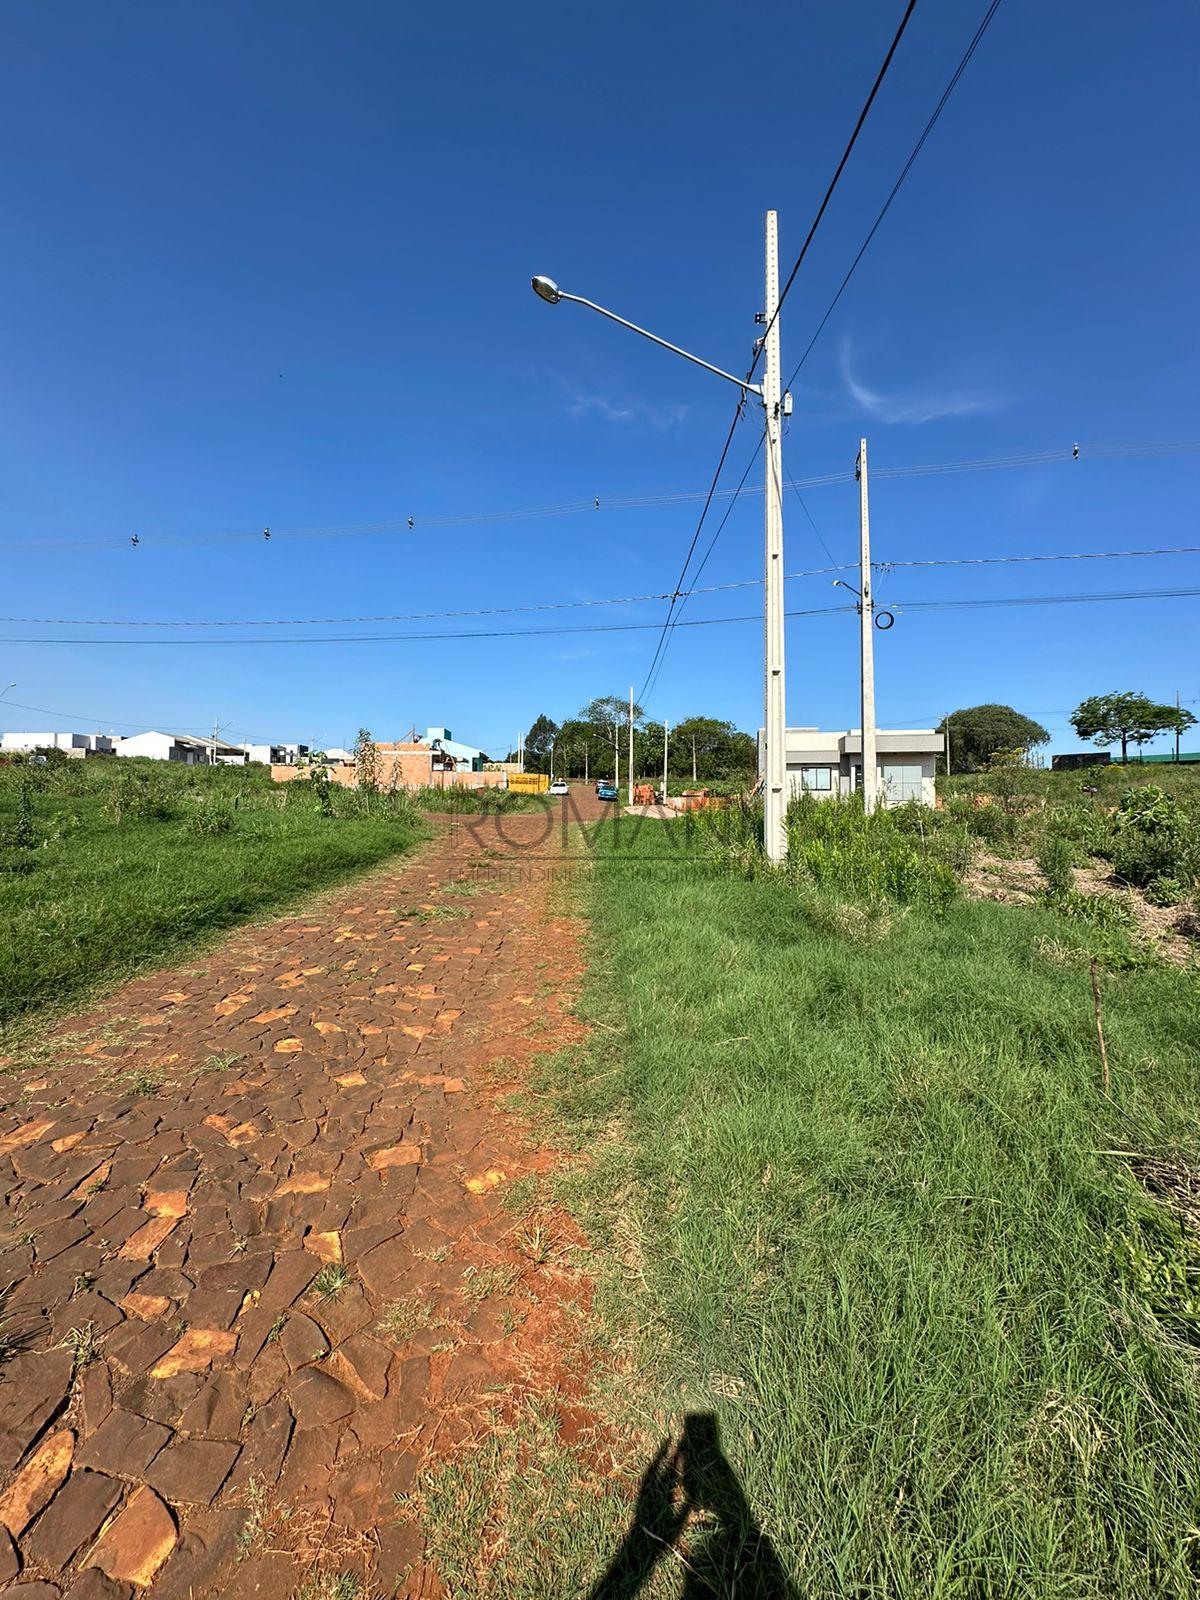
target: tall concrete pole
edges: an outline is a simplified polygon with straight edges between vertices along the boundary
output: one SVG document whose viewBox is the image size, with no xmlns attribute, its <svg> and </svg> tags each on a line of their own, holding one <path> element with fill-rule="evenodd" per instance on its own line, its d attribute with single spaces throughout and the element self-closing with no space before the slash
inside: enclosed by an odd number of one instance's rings
<svg viewBox="0 0 1200 1600">
<path fill-rule="evenodd" d="M 764 705 L 765 758 L 764 787 L 764 851 L 771 864 L 783 863 L 787 849 L 785 818 L 787 804 L 785 658 L 783 606 L 782 414 L 781 397 L 777 212 L 767 211 L 765 235 L 765 314 L 767 326 L 763 394 L 765 437 Z"/>
<path fill-rule="evenodd" d="M 669 740 L 669 724 L 664 718 L 663 774 L 663 802 L 666 802 L 668 790 L 668 762 Z"/>
<path fill-rule="evenodd" d="M 861 760 L 862 792 L 865 813 L 872 813 L 878 804 L 878 782 L 873 645 L 874 620 L 869 517 L 867 442 L 864 437 L 861 441 L 857 469 L 860 505 L 860 578 Z"/>
<path fill-rule="evenodd" d="M 633 806 L 634 770 L 634 693 L 633 688 L 631 684 L 629 698 L 628 745 L 628 805 Z"/>
</svg>

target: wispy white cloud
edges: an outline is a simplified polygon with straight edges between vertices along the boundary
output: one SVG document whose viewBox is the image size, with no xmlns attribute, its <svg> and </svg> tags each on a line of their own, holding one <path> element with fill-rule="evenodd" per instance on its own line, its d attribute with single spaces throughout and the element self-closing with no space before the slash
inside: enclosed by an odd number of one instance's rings
<svg viewBox="0 0 1200 1600">
<path fill-rule="evenodd" d="M 859 408 L 886 423 L 918 425 L 944 418 L 966 415 L 995 409 L 1002 403 L 999 396 L 955 388 L 911 389 L 905 392 L 889 392 L 870 387 L 855 371 L 853 351 L 849 340 L 844 340 L 841 347 L 840 360 L 842 378 L 849 396 Z"/>
<path fill-rule="evenodd" d="M 605 421 L 662 431 L 675 431 L 682 427 L 690 414 L 690 406 L 683 404 L 669 404 L 657 405 L 638 399 L 615 399 L 605 394 L 574 390 L 569 392 L 567 403 L 568 414 L 577 418 L 596 416 Z"/>
</svg>

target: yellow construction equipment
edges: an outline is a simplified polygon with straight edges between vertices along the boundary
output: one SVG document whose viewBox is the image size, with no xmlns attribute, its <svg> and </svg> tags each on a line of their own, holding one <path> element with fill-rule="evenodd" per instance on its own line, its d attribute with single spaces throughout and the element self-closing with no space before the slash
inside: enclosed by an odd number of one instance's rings
<svg viewBox="0 0 1200 1600">
<path fill-rule="evenodd" d="M 540 794 L 548 791 L 550 784 L 550 779 L 548 775 L 539 773 L 510 773 L 508 774 L 507 787 L 510 791 L 529 794 Z"/>
</svg>

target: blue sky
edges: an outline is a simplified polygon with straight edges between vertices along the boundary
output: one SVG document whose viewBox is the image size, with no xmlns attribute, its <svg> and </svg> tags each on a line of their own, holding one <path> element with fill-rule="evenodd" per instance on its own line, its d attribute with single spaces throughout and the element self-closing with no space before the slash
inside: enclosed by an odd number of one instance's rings
<svg viewBox="0 0 1200 1600">
<path fill-rule="evenodd" d="M 761 300 L 763 211 L 779 210 L 784 265 L 793 259 L 900 14 L 899 0 L 808 6 L 415 7 L 290 3 L 10 7 L 0 77 L 0 126 L 9 157 L 0 173 L 0 595 L 5 618 L 222 621 L 391 616 L 661 593 L 673 585 L 698 512 L 694 501 L 618 510 L 609 501 L 705 488 L 731 415 L 727 386 L 576 307 L 546 308 L 527 287 L 539 271 L 729 368 L 745 365 Z M 1131 11 L 1007 0 L 798 381 L 784 464 L 797 481 L 850 469 L 861 432 L 870 440 L 875 558 L 891 560 L 1197 545 L 1191 512 L 1200 454 L 1089 460 L 1087 445 L 1199 439 L 1194 264 L 1200 242 L 1193 175 L 1200 120 L 1193 79 L 1200 15 L 1183 0 L 1157 0 Z M 3 622 L 0 685 L 20 708 L 0 716 L 5 726 L 228 727 L 229 736 L 347 741 L 362 723 L 384 738 L 432 723 L 496 750 L 543 710 L 556 718 L 646 678 L 653 629 L 483 639 L 232 645 L 230 639 L 660 622 L 656 603 L 445 622 L 197 630 Z M 881 724 L 921 725 L 955 706 L 998 698 L 1040 719 L 1070 748 L 1066 714 L 1084 695 L 1116 687 L 1199 700 L 1192 599 L 905 613 L 902 603 L 1200 585 L 1198 556 L 889 573 L 878 591 L 899 617 L 877 648 Z M 979 20 L 984 3 L 923 0 L 781 320 L 784 370 L 790 373 Z M 753 729 L 760 719 L 761 628 L 753 622 L 678 630 L 647 710 L 656 717 L 715 713 Z M 855 618 L 794 619 L 788 626 L 789 721 L 844 728 L 858 719 Z M 703 574 L 706 584 L 752 579 L 761 572 L 761 497 L 739 501 Z M 849 479 L 804 491 L 821 538 L 840 560 L 856 551 L 857 491 Z M 1078 440 L 1082 459 L 1022 469 L 889 479 L 885 468 L 1062 450 Z M 789 572 L 828 564 L 816 534 L 789 490 L 785 538 Z M 689 619 L 753 614 L 762 603 L 754 588 L 693 598 Z M 791 609 L 836 604 L 828 575 L 790 582 Z M 736 483 L 755 443 L 753 415 L 738 427 L 727 481 Z M 507 520 L 493 514 L 594 500 L 600 511 Z M 167 644 L 18 643 L 107 637 Z"/>
</svg>

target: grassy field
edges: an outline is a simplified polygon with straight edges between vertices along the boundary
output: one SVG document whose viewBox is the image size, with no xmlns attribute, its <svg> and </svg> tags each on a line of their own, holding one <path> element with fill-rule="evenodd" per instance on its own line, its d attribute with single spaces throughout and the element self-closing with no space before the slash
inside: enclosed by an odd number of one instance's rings
<svg viewBox="0 0 1200 1600">
<path fill-rule="evenodd" d="M 167 961 L 200 939 L 260 913 L 276 910 L 411 846 L 422 834 L 419 815 L 408 800 L 377 796 L 367 805 L 358 794 L 332 788 L 323 803 L 307 784 L 273 785 L 264 769 L 180 766 L 125 760 L 44 767 L 0 766 L 0 1030 L 46 1007 L 58 1008 L 141 967 Z"/>
<path fill-rule="evenodd" d="M 525 1440 L 506 1460 L 469 1460 L 435 1483 L 443 1507 L 481 1507 L 476 1539 L 534 1517 L 532 1546 L 499 1537 L 454 1593 L 528 1597 L 587 1592 L 632 1521 L 624 1555 L 593 1595 L 884 1600 L 1194 1596 L 1200 1577 L 1199 1247 L 1172 1196 L 1196 1222 L 1200 1008 L 1196 973 L 1129 957 L 1122 934 L 1055 911 L 968 901 L 945 886 L 943 859 L 920 856 L 884 895 L 837 822 L 793 817 L 793 872 L 762 874 L 738 848 L 707 849 L 695 835 L 696 870 L 655 862 L 666 834 L 605 825 L 590 898 L 592 965 L 585 1007 L 597 1024 L 590 1056 L 552 1062 L 542 1089 L 578 1159 L 561 1191 L 595 1230 L 602 1305 L 624 1391 L 615 1411 L 646 1429 L 637 1511 L 567 1468 L 561 1444 Z M 1105 1094 L 1094 1031 L 1088 960 L 1097 947 L 1112 1084 Z M 866 889 L 849 902 L 820 874 L 836 852 Z M 724 1446 L 712 1470 L 686 1470 L 688 1430 Z M 681 1533 L 668 1511 L 682 1499 L 695 1512 Z M 654 1444 L 669 1431 L 676 1444 L 655 1463 Z"/>
</svg>

